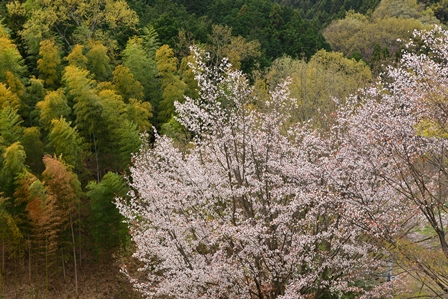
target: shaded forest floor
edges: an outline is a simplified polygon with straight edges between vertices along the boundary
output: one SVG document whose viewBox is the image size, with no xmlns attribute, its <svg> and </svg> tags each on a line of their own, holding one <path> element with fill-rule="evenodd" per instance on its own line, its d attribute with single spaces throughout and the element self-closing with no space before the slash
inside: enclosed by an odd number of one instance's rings
<svg viewBox="0 0 448 299">
<path fill-rule="evenodd" d="M 22 266 L 20 269 L 9 267 L 5 268 L 5 274 L 0 279 L 0 299 L 18 299 L 59 298 L 63 299 L 76 298 L 76 292 L 74 274 L 73 269 L 67 269 L 67 273 L 65 278 L 61 275 L 50 277 L 48 283 L 48 295 L 46 291 L 46 281 L 45 274 L 39 276 L 37 280 L 33 275 L 30 282 L 28 273 L 26 268 Z M 79 299 L 140 299 L 141 297 L 133 290 L 131 285 L 127 279 L 119 270 L 119 266 L 117 265 L 91 263 L 85 262 L 82 266 L 78 274 Z"/>
</svg>

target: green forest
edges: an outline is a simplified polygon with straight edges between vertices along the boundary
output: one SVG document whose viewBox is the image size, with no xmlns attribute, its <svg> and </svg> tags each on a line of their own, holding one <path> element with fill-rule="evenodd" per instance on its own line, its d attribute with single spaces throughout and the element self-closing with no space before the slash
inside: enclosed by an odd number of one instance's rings
<svg viewBox="0 0 448 299">
<path fill-rule="evenodd" d="M 254 100 L 245 106 L 255 110 L 268 110 L 269 97 L 282 82 L 289 81 L 287 89 L 296 106 L 282 129 L 285 133 L 291 125 L 304 124 L 325 137 L 337 121 L 337 109 L 351 95 L 360 96 L 360 89 L 375 85 L 381 79 L 387 84 L 386 69 L 398 65 L 409 41 L 413 40 L 416 53 L 429 53 L 422 39 L 413 35 L 414 30 L 431 30 L 435 25 L 447 28 L 448 0 L 434 0 L 190 0 L 0 0 L 0 298 L 177 298 L 177 294 L 149 295 L 130 283 L 126 275 L 145 276 L 136 269 L 149 266 L 132 256 L 136 246 L 130 232 L 131 220 L 116 208 L 116 198 L 128 199 L 136 192 L 130 170 L 138 157 L 132 155 L 142 148 L 152 148 L 161 135 L 171 139 L 175 147 L 186 154 L 194 150 L 192 143 L 203 135 L 179 120 L 175 102 L 185 103 L 186 99 L 200 99 L 206 91 L 197 78 L 197 68 L 201 67 L 193 48 L 206 58 L 205 67 L 219 69 L 225 60 L 231 63 L 227 73 L 237 72 L 247 78 Z M 303 289 L 304 298 L 356 298 L 356 292 L 333 293 L 329 290 Z M 412 294 L 419 296 L 419 281 L 427 278 L 418 276 L 408 284 L 410 294 L 379 298 L 411 298 Z M 254 294 L 247 298 L 290 298 L 280 292 L 267 296 Z M 448 290 L 448 275 L 436 283 L 444 291 Z M 224 294 L 200 298 L 235 298 Z M 445 259 L 441 266 L 447 275 L 448 267 Z M 441 132 L 437 138 L 447 138 Z M 382 277 L 373 283 L 380 284 Z"/>
</svg>

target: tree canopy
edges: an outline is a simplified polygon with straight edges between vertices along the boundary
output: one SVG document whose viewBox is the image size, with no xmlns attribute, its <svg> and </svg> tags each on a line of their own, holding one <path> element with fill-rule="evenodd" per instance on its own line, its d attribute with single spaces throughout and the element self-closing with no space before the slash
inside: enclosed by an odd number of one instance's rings
<svg viewBox="0 0 448 299">
<path fill-rule="evenodd" d="M 87 282 L 98 282 L 97 289 L 114 289 L 105 297 L 137 297 L 124 277 L 111 280 L 103 272 L 119 273 L 118 265 L 127 265 L 126 271 L 143 295 L 187 298 L 212 297 L 285 298 L 374 298 L 395 290 L 393 296 L 446 296 L 445 192 L 446 86 L 446 16 L 448 0 L 349 0 L 285 1 L 257 0 L 97 0 L 13 0 L 0 2 L 0 274 L 0 297 L 83 297 Z M 118 195 L 121 215 L 114 203 Z M 134 270 L 140 266 L 144 269 L 139 275 Z"/>
<path fill-rule="evenodd" d="M 377 286 L 372 289 L 355 286 L 355 281 L 380 267 L 380 249 L 373 243 L 362 241 L 371 232 L 353 226 L 354 221 L 352 213 L 362 212 L 354 204 L 341 210 L 346 201 L 330 184 L 325 184 L 329 151 L 331 146 L 305 126 L 286 127 L 295 104 L 284 84 L 275 89 L 257 108 L 251 104 L 256 102 L 253 90 L 240 72 L 231 70 L 225 63 L 218 68 L 209 68 L 198 52 L 195 71 L 200 90 L 198 99 L 187 98 L 185 102 L 176 104 L 179 122 L 196 135 L 187 152 L 177 149 L 170 137 L 157 136 L 154 147 L 145 146 L 135 158 L 130 185 L 134 191 L 130 199 L 118 199 L 118 205 L 131 229 L 131 235 L 136 245 L 134 256 L 144 264 L 144 280 L 139 280 L 128 273 L 136 288 L 146 297 L 173 296 L 185 298 L 304 298 L 311 293 L 316 298 L 347 293 L 358 294 L 383 294 L 384 286 Z"/>
</svg>

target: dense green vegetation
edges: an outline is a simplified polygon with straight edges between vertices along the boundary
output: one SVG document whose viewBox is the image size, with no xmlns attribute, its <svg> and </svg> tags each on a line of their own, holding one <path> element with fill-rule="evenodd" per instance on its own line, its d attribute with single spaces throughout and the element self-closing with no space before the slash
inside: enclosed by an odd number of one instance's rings
<svg viewBox="0 0 448 299">
<path fill-rule="evenodd" d="M 353 10 L 362 14 L 368 14 L 373 11 L 380 1 L 376 0 L 359 1 L 355 0 L 330 0 L 310 1 L 288 0 L 277 0 L 278 3 L 291 6 L 298 9 L 305 18 L 310 20 L 314 20 L 317 24 L 321 24 L 322 28 L 327 25 L 334 19 L 343 18 L 346 12 L 350 10 Z"/>
<path fill-rule="evenodd" d="M 402 41 L 411 38 L 411 30 L 428 28 L 434 24 L 445 24 L 448 10 L 448 1 L 377 0 L 367 1 L 332 0 L 312 1 L 228 0 L 110 0 L 88 1 L 1 0 L 0 8 L 0 298 L 4 289 L 11 292 L 11 284 L 27 283 L 33 286 L 36 297 L 48 295 L 51 288 L 63 289 L 59 283 L 57 287 L 50 285 L 62 277 L 72 285 L 69 292 L 83 295 L 83 290 L 78 288 L 79 274 L 86 270 L 84 264 L 112 265 L 111 257 L 127 259 L 126 250 L 131 246 L 126 228 L 112 202 L 115 196 L 126 196 L 127 188 L 123 178 L 132 163 L 131 154 L 139 149 L 141 135 L 151 140 L 154 128 L 175 138 L 180 147 L 191 137 L 189 132 L 175 120 L 174 103 L 188 97 L 196 98 L 199 92 L 188 63 L 193 63 L 189 47 L 195 44 L 210 53 L 212 64 L 227 56 L 234 68 L 243 70 L 250 78 L 261 98 L 287 77 L 291 80 L 290 90 L 299 107 L 291 121 L 310 121 L 315 128 L 326 129 L 337 106 L 332 97 L 343 101 L 345 97 L 371 82 L 386 64 L 394 63 L 400 52 Z"/>
</svg>

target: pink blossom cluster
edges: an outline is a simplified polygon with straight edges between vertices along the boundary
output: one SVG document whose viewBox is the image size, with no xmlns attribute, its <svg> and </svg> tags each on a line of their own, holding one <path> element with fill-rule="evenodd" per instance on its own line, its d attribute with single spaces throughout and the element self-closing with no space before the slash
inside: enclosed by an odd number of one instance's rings
<svg viewBox="0 0 448 299">
<path fill-rule="evenodd" d="M 446 104 L 443 100 L 448 81 L 445 64 L 433 56 L 447 57 L 447 33 L 436 27 L 431 33 L 415 33 L 431 51 L 425 51 L 432 55 L 404 53 L 401 66 L 389 69 L 387 80 L 360 92 L 339 109 L 336 123 L 330 132 L 320 134 L 303 124 L 290 125 L 290 115 L 296 108 L 296 100 L 289 96 L 287 83 L 280 85 L 262 103 L 243 74 L 235 70 L 225 61 L 220 66 L 208 66 L 205 54 L 194 48 L 196 63 L 192 65 L 200 90 L 199 99 L 186 98 L 185 102 L 176 104 L 178 121 L 194 135 L 193 140 L 186 150 L 178 149 L 170 138 L 157 135 L 155 145 L 145 145 L 135 156 L 129 182 L 133 190 L 128 199 L 117 199 L 117 205 L 129 225 L 136 248 L 134 255 L 142 264 L 144 280 L 130 277 L 135 286 L 146 298 L 280 298 L 284 299 L 335 296 L 350 293 L 367 298 L 375 298 L 390 292 L 394 282 L 385 283 L 379 278 L 390 257 L 387 249 L 422 221 L 428 221 L 444 242 L 444 228 L 446 185 L 446 139 L 420 133 L 419 128 L 427 123 L 441 130 Z"/>
</svg>

